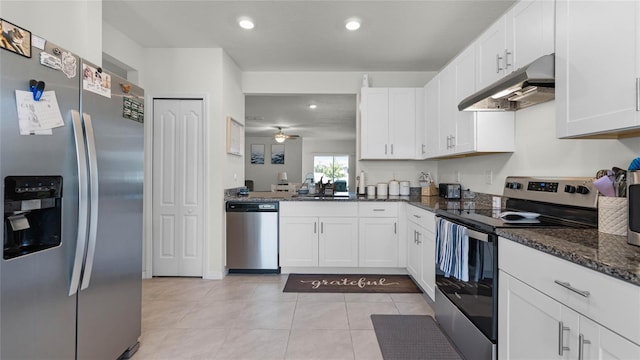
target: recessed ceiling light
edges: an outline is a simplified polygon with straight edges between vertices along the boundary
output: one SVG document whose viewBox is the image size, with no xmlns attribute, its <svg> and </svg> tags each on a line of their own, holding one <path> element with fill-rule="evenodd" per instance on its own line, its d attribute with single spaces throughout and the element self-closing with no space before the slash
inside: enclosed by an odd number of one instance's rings
<svg viewBox="0 0 640 360">
<path fill-rule="evenodd" d="M 317 107 L 317 105 L 315 104 L 310 104 L 309 107 L 311 109 L 316 109 Z"/>
<path fill-rule="evenodd" d="M 242 17 L 238 19 L 238 25 L 244 29 L 250 30 L 254 28 L 256 26 L 255 25 L 252 19 L 248 17 Z"/>
<path fill-rule="evenodd" d="M 352 31 L 358 30 L 360 28 L 361 24 L 359 19 L 355 18 L 349 18 L 351 19 L 347 19 L 345 27 L 349 30 Z"/>
</svg>

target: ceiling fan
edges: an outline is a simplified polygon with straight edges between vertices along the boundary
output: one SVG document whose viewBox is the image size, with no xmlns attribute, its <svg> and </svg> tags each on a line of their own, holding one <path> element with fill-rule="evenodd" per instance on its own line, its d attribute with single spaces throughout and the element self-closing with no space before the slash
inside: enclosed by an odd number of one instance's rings
<svg viewBox="0 0 640 360">
<path fill-rule="evenodd" d="M 299 135 L 285 135 L 281 127 L 277 127 L 278 131 L 278 132 L 274 134 L 274 140 L 275 138 L 276 142 L 281 143 L 285 141 L 287 139 L 296 139 L 300 137 Z"/>
</svg>

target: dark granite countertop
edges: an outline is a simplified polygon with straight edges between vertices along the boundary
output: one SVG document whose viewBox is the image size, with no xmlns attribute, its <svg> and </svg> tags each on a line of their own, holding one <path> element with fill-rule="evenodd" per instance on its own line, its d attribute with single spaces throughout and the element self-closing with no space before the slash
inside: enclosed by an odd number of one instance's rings
<svg viewBox="0 0 640 360">
<path fill-rule="evenodd" d="M 537 228 L 501 228 L 496 231 L 498 235 L 521 244 L 586 267 L 636 285 L 640 286 L 640 247 L 631 245 L 626 242 L 626 237 L 601 233 L 597 229 Z M 439 209 L 462 208 L 490 208 L 492 195 L 486 194 L 476 194 L 474 199 L 449 200 L 436 196 L 423 197 L 419 196 L 394 196 L 374 197 L 354 195 L 347 197 L 328 197 L 296 196 L 288 193 L 268 192 L 253 192 L 248 196 L 241 196 L 230 195 L 225 197 L 225 201 L 400 201 L 404 201 L 411 205 L 433 212 Z"/>
<path fill-rule="evenodd" d="M 599 232 L 595 229 L 566 229 L 534 228 L 524 229 L 509 228 L 496 230 L 498 235 L 516 242 L 611 276 L 636 285 L 640 286 L 640 247 L 628 244 L 625 236 L 612 235 Z"/>
</svg>

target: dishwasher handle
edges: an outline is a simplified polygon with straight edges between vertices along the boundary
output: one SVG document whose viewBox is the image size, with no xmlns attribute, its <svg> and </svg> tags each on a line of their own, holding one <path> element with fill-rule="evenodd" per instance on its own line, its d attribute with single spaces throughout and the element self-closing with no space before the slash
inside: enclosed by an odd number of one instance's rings
<svg viewBox="0 0 640 360">
<path fill-rule="evenodd" d="M 279 202 L 234 202 L 230 201 L 226 203 L 226 212 L 279 212 Z"/>
</svg>

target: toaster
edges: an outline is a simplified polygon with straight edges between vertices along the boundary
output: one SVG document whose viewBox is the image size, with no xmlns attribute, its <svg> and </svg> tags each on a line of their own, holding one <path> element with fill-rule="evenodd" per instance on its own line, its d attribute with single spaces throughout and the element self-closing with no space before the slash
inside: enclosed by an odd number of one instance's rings
<svg viewBox="0 0 640 360">
<path fill-rule="evenodd" d="M 461 189 L 461 185 L 457 183 L 440 183 L 439 186 L 439 196 L 442 197 L 449 199 L 460 199 L 462 190 Z"/>
</svg>

